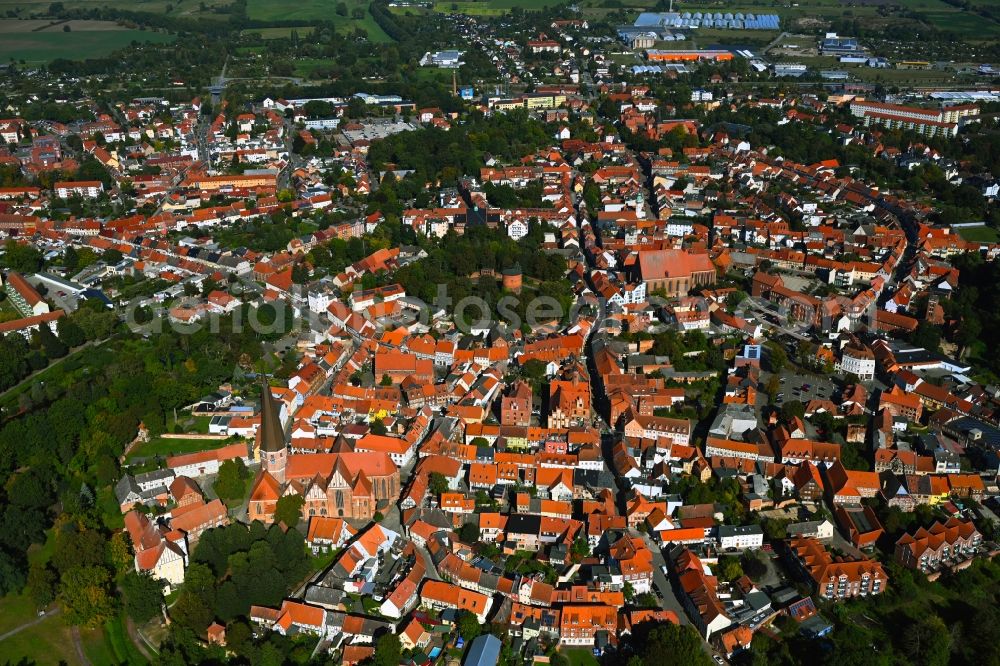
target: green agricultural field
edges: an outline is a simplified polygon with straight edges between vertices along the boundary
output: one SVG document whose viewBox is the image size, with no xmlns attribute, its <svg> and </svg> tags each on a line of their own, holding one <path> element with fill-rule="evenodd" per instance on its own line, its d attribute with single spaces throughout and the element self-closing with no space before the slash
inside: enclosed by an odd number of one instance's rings
<svg viewBox="0 0 1000 666">
<path fill-rule="evenodd" d="M 187 17 L 206 16 L 222 20 L 226 16 L 217 14 L 211 11 L 213 6 L 230 4 L 231 0 L 61 0 L 67 9 L 96 9 L 105 7 L 132 11 L 162 14 L 168 12 L 175 16 Z M 0 15 L 7 17 L 14 16 L 25 18 L 36 16 L 47 16 L 51 0 L 0 0 Z M 202 3 L 206 7 L 202 11 Z"/>
<path fill-rule="evenodd" d="M 258 34 L 265 40 L 276 39 L 286 39 L 290 38 L 293 31 L 297 32 L 300 38 L 308 37 L 314 30 L 314 26 L 298 26 L 294 27 L 255 28 L 242 31 L 241 35 Z"/>
<path fill-rule="evenodd" d="M 0 38 L 0 63 L 12 60 L 23 60 L 28 63 L 44 63 L 58 58 L 79 59 L 102 57 L 127 46 L 133 42 L 152 42 L 165 43 L 175 39 L 170 34 L 148 31 L 124 29 L 112 30 L 75 30 L 71 32 L 56 31 L 26 32 L 4 32 Z"/>
<path fill-rule="evenodd" d="M 391 40 L 375 22 L 368 9 L 367 0 L 301 0 L 292 4 L 284 3 L 277 3 L 272 0 L 247 0 L 247 11 L 249 19 L 258 21 L 299 20 L 306 22 L 318 20 L 329 21 L 335 24 L 339 30 L 344 32 L 359 28 L 365 31 L 373 42 L 387 42 Z M 336 13 L 336 7 L 340 1 L 346 5 L 348 12 L 346 17 Z M 364 17 L 359 19 L 353 18 L 353 11 L 358 8 L 365 9 Z"/>
<path fill-rule="evenodd" d="M 514 8 L 531 9 L 537 9 L 557 4 L 559 0 L 464 0 L 452 2 L 445 0 L 435 0 L 434 5 L 434 10 L 443 13 L 461 13 L 473 16 L 500 16 Z"/>
</svg>

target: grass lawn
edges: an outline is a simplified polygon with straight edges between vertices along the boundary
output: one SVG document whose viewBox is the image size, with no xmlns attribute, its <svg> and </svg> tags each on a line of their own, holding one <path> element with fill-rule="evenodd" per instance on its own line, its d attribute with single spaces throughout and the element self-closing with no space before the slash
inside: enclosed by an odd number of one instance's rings
<svg viewBox="0 0 1000 666">
<path fill-rule="evenodd" d="M 106 623 L 101 633 L 106 651 L 110 652 L 113 657 L 113 663 L 136 665 L 146 664 L 146 660 L 129 638 L 127 632 L 124 615 L 120 615 Z M 91 658 L 94 663 L 105 663 Z"/>
<path fill-rule="evenodd" d="M 110 487 L 105 487 L 98 490 L 96 500 L 105 527 L 111 530 L 116 530 L 124 527 L 124 517 L 121 511 L 120 506 L 112 488 Z"/>
<path fill-rule="evenodd" d="M 297 76 L 307 78 L 315 71 L 321 69 L 331 67 L 335 61 L 327 58 L 300 58 L 293 61 L 294 75 Z"/>
<path fill-rule="evenodd" d="M 16 309 L 11 300 L 4 295 L 0 299 L 0 322 L 4 322 L 14 320 L 22 317 L 21 313 Z"/>
<path fill-rule="evenodd" d="M 43 32 L 5 33 L 0 42 L 0 61 L 21 60 L 31 63 L 47 62 L 58 58 L 77 59 L 95 58 L 107 55 L 128 45 L 133 42 L 168 42 L 174 39 L 172 35 L 150 31 L 130 30 L 108 30 L 104 31 Z"/>
<path fill-rule="evenodd" d="M 175 426 L 179 425 L 181 430 L 186 433 L 209 434 L 209 427 L 211 420 L 211 416 L 191 416 L 188 412 L 178 416 L 178 420 L 174 422 L 172 414 L 168 415 L 166 423 L 167 432 L 174 432 Z"/>
<path fill-rule="evenodd" d="M 5 662 L 15 664 L 23 659 L 40 666 L 53 665 L 62 663 L 73 665 L 80 663 L 73 645 L 69 627 L 65 625 L 59 616 L 48 617 L 42 622 L 24 630 L 0 642 L 0 654 Z M 7 610 L 6 599 L 0 602 L 0 622 L 7 622 Z M 103 664 L 115 662 L 94 661 L 93 664 Z"/>
<path fill-rule="evenodd" d="M 964 239 L 968 241 L 989 242 L 995 242 L 1000 241 L 1000 235 L 995 228 L 985 226 L 964 228 L 958 230 L 959 235 Z"/>
<path fill-rule="evenodd" d="M 333 549 L 326 553 L 321 553 L 318 555 L 313 555 L 311 549 L 307 548 L 307 552 L 309 556 L 311 569 L 313 571 L 320 571 L 325 570 L 339 555 L 342 549 Z"/>
<path fill-rule="evenodd" d="M 55 545 L 54 529 L 51 528 L 46 531 L 46 540 L 44 544 L 33 544 L 29 547 L 28 554 L 29 563 L 36 563 L 43 564 L 49 561 L 54 551 Z"/>
<path fill-rule="evenodd" d="M 561 651 L 568 660 L 571 666 L 598 666 L 599 663 L 590 650 L 583 648 L 574 649 Z"/>
<path fill-rule="evenodd" d="M 178 439 L 166 439 L 159 437 L 154 437 L 148 442 L 142 443 L 130 452 L 127 460 L 156 456 L 156 455 L 165 456 L 176 455 L 214 449 L 224 446 L 226 442 L 222 440 Z"/>
<path fill-rule="evenodd" d="M 86 630 L 81 629 L 81 640 L 85 655 L 92 664 L 115 664 L 122 663 L 117 660 L 113 649 L 107 638 L 103 627 L 98 629 Z"/>
<path fill-rule="evenodd" d="M 25 594 L 9 595 L 0 598 L 0 634 L 5 633 L 31 620 L 36 617 L 37 609 L 33 601 Z M 0 643 L 1 649 L 4 643 Z"/>
</svg>

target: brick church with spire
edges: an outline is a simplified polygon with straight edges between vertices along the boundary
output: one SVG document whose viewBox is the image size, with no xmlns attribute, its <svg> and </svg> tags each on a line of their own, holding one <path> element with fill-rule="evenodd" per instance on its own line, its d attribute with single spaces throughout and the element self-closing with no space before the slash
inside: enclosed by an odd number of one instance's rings
<svg viewBox="0 0 1000 666">
<path fill-rule="evenodd" d="M 342 451 L 335 453 L 289 453 L 277 406 L 266 380 L 262 387 L 261 406 L 261 423 L 257 432 L 261 469 L 254 480 L 248 507 L 249 519 L 272 523 L 278 498 L 294 494 L 304 498 L 302 517 L 319 516 L 340 517 L 367 521 L 372 519 L 376 511 L 385 509 L 397 500 L 400 490 L 399 469 L 387 453 Z"/>
</svg>

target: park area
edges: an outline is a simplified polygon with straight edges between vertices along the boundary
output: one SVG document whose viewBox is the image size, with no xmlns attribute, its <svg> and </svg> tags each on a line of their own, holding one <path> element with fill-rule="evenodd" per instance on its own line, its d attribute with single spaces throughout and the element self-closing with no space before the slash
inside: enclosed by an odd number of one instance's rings
<svg viewBox="0 0 1000 666">
<path fill-rule="evenodd" d="M 130 29 L 110 21 L 94 21 L 78 20 L 66 21 L 2 19 L 0 23 L 0 61 L 22 60 L 28 63 L 44 63 L 58 58 L 77 59 L 95 58 L 105 56 L 134 42 L 167 42 L 173 39 L 172 35 L 146 30 Z"/>
</svg>

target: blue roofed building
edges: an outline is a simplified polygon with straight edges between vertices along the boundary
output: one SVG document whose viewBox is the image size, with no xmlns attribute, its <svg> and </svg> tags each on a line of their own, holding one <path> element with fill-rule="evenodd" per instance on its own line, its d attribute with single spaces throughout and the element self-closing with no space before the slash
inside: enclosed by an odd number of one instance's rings
<svg viewBox="0 0 1000 666">
<path fill-rule="evenodd" d="M 502 645 L 501 640 L 491 634 L 484 634 L 472 641 L 464 662 L 464 666 L 494 666 L 498 663 Z"/>
</svg>

